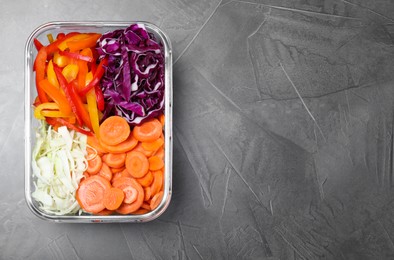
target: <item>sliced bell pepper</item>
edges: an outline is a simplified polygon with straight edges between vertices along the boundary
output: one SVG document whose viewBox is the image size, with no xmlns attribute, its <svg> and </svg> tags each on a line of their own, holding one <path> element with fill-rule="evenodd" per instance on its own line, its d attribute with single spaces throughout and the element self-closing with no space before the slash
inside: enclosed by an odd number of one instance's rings
<svg viewBox="0 0 394 260">
<path fill-rule="evenodd" d="M 65 78 L 66 78 L 67 82 L 70 82 L 77 78 L 78 73 L 79 69 L 78 65 L 74 64 L 68 64 L 67 66 L 63 68 L 62 73 Z"/>
<path fill-rule="evenodd" d="M 48 99 L 45 93 L 39 86 L 38 82 L 44 79 L 45 77 L 46 64 L 47 56 L 46 48 L 41 48 L 38 52 L 38 53 L 34 62 L 34 66 L 36 73 L 36 86 L 38 95 L 41 103 L 49 102 L 48 101 Z"/>
<path fill-rule="evenodd" d="M 53 64 L 52 60 L 53 59 L 49 60 L 47 68 L 47 78 L 50 83 L 55 87 L 58 89 L 59 89 L 59 83 L 56 76 L 53 66 Z"/>
<path fill-rule="evenodd" d="M 48 102 L 38 105 L 34 110 L 34 117 L 38 119 L 44 119 L 46 118 L 42 115 L 42 111 L 45 110 L 59 110 L 59 105 L 53 102 Z"/>
<path fill-rule="evenodd" d="M 36 49 L 37 49 L 38 52 L 43 46 L 43 44 L 36 38 L 34 38 L 33 41 L 34 44 Z"/>
<path fill-rule="evenodd" d="M 62 118 L 73 117 L 73 114 L 72 116 L 64 114 L 64 113 L 59 110 L 43 110 L 42 112 L 41 110 L 41 115 L 45 117 L 60 117 Z"/>
<path fill-rule="evenodd" d="M 44 79 L 39 82 L 40 87 L 44 90 L 47 95 L 52 98 L 59 107 L 59 110 L 66 115 L 72 115 L 72 110 L 67 99 L 59 89 L 55 87 L 50 83 L 48 79 Z"/>
<path fill-rule="evenodd" d="M 81 34 L 77 32 L 71 32 L 61 38 L 59 38 L 47 46 L 46 47 L 48 55 L 52 55 L 54 53 L 58 50 L 58 46 L 65 41 L 70 38 L 76 35 Z"/>
<path fill-rule="evenodd" d="M 57 40 L 60 40 L 64 38 L 65 36 L 65 34 L 63 33 L 58 33 L 56 37 Z"/>
<path fill-rule="evenodd" d="M 66 120 L 62 118 L 47 118 L 47 122 L 52 125 L 56 125 L 56 124 L 65 126 L 70 129 L 81 133 L 87 135 L 91 136 L 92 134 L 93 133 L 80 127 L 76 126 L 72 124 Z"/>
<path fill-rule="evenodd" d="M 88 110 L 92 126 L 94 132 L 97 138 L 99 138 L 99 116 L 97 106 L 96 97 L 94 91 L 94 89 L 91 89 L 86 95 L 88 106 Z"/>
<path fill-rule="evenodd" d="M 60 54 L 58 51 L 56 51 L 53 56 L 53 63 L 62 68 L 66 66 L 71 63 L 69 58 L 65 56 L 61 55 Z"/>
<path fill-rule="evenodd" d="M 47 38 L 49 42 L 50 43 L 54 42 L 54 39 L 52 34 L 50 32 L 48 35 L 47 33 Z"/>
<path fill-rule="evenodd" d="M 75 80 L 68 84 L 72 86 L 70 86 L 70 93 L 77 110 L 78 115 L 86 126 L 90 129 L 92 130 L 92 126 L 90 118 L 87 110 L 86 110 L 82 101 L 76 90 L 76 89 L 78 86 L 78 84 L 76 80 Z"/>
<path fill-rule="evenodd" d="M 70 37 L 63 39 L 61 43 L 58 45 L 58 49 L 63 51 L 68 48 L 68 43 L 72 41 L 79 41 L 86 38 L 90 37 L 90 35 L 86 33 L 79 33 Z"/>
<path fill-rule="evenodd" d="M 89 34 L 89 36 L 85 38 L 77 40 L 71 40 L 66 43 L 67 47 L 71 50 L 69 51 L 79 51 L 85 48 L 91 48 L 95 46 L 97 41 L 101 36 L 101 34 L 93 33 L 91 34 Z"/>
<path fill-rule="evenodd" d="M 94 86 L 98 84 L 105 71 L 105 67 L 107 66 L 108 62 L 107 56 L 106 58 L 102 59 L 99 64 L 96 71 L 95 72 L 92 81 L 90 81 L 88 85 L 83 88 L 79 93 L 81 95 L 86 95 L 87 92 L 91 90 Z"/>
<path fill-rule="evenodd" d="M 66 78 L 64 77 L 60 68 L 56 66 L 54 66 L 55 73 L 59 82 L 60 87 L 62 88 L 68 101 L 70 106 L 76 117 L 77 121 L 79 125 L 82 125 L 82 120 L 79 116 L 74 100 L 71 95 L 70 85 L 68 83 Z"/>
<path fill-rule="evenodd" d="M 103 93 L 99 85 L 97 84 L 94 89 L 95 91 L 97 103 L 98 110 L 100 111 L 104 111 L 105 105 Z"/>
<path fill-rule="evenodd" d="M 94 62 L 93 57 L 86 56 L 79 53 L 72 52 L 66 51 L 59 51 L 59 54 L 73 59 L 86 61 L 89 62 Z"/>
</svg>

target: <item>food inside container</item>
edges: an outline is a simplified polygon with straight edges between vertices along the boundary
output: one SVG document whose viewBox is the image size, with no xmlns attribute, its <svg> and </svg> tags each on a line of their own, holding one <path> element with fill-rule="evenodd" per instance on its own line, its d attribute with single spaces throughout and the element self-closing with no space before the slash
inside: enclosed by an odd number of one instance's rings
<svg viewBox="0 0 394 260">
<path fill-rule="evenodd" d="M 144 222 L 158 217 L 168 206 L 171 194 L 172 169 L 172 107 L 171 48 L 167 37 L 156 27 L 150 23 L 137 22 L 133 23 L 51 23 L 42 26 L 32 33 L 26 45 L 26 108 L 25 112 L 26 132 L 26 179 L 25 192 L 28 205 L 36 215 L 48 220 L 75 222 Z"/>
</svg>

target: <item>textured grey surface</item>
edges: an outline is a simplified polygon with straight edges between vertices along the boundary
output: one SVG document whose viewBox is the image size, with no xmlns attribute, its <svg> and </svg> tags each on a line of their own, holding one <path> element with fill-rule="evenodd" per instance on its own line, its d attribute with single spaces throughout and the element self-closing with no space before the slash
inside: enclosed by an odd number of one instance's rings
<svg viewBox="0 0 394 260">
<path fill-rule="evenodd" d="M 0 71 L 0 259 L 295 259 L 394 259 L 394 161 L 393 119 L 394 99 L 394 2 L 389 0 L 299 0 L 197 1 L 190 0 L 148 1 L 23 1 L 1 1 L 0 16 L 0 46 L 2 62 Z M 174 54 L 174 136 L 173 199 L 167 211 L 157 220 L 144 224 L 55 224 L 38 219 L 29 211 L 24 200 L 23 135 L 23 52 L 26 39 L 36 26 L 54 20 L 143 20 L 155 23 L 171 36 Z"/>
</svg>

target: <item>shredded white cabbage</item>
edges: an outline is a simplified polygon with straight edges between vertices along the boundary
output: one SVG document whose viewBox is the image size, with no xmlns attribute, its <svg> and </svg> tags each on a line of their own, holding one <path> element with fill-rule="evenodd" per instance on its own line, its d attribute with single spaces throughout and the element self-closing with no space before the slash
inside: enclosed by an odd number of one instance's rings
<svg viewBox="0 0 394 260">
<path fill-rule="evenodd" d="M 31 196 L 38 202 L 41 209 L 48 213 L 58 215 L 72 214 L 78 212 L 80 208 L 75 196 L 80 181 L 83 177 L 83 173 L 87 167 L 86 152 L 87 140 L 87 136 L 73 130 L 69 131 L 65 126 L 59 128 L 55 131 L 48 125 L 44 122 L 37 131 L 36 136 L 36 143 L 32 153 L 32 167 L 34 179 L 35 190 Z"/>
</svg>

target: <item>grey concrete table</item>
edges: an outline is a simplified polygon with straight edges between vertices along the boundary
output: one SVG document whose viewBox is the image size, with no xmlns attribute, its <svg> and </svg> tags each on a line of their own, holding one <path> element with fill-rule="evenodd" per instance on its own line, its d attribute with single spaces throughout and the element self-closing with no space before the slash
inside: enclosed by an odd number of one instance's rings
<svg viewBox="0 0 394 260">
<path fill-rule="evenodd" d="M 394 194 L 393 190 L 394 156 L 393 122 L 394 94 L 394 2 L 389 0 L 295 0 L 195 1 L 190 0 L 114 1 L 26 1 L 1 1 L 0 14 L 1 57 L 0 82 L 0 259 L 295 259 L 394 259 Z M 36 26 L 54 20 L 143 20 L 153 22 L 170 35 L 174 52 L 174 137 L 173 197 L 170 207 L 158 220 L 144 224 L 56 224 L 40 220 L 29 211 L 24 200 L 23 95 L 24 91 L 23 52 L 26 39 Z"/>
</svg>

